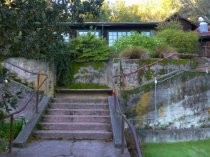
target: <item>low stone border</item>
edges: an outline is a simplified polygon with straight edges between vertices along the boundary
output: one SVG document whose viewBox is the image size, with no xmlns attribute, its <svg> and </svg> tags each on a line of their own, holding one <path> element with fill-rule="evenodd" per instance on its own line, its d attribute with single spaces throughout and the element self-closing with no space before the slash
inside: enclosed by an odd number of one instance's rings
<svg viewBox="0 0 210 157">
<path fill-rule="evenodd" d="M 210 139 L 210 128 L 190 128 L 188 129 L 183 129 L 165 130 L 144 130 L 138 129 L 137 131 L 142 143 L 156 143 L 173 142 L 177 142 L 192 141 L 208 139 Z"/>
<path fill-rule="evenodd" d="M 115 112 L 114 105 L 114 98 L 113 96 L 109 96 L 108 99 L 108 101 L 110 112 L 111 121 L 113 134 L 113 140 L 116 148 L 117 147 L 121 147 L 122 143 L 122 138 L 121 123 L 121 118 L 118 116 L 117 115 Z"/>
<path fill-rule="evenodd" d="M 38 113 L 35 113 L 30 121 L 27 123 L 26 124 L 22 130 L 13 142 L 13 146 L 18 147 L 24 147 L 29 138 L 32 133 L 32 132 L 39 120 L 49 103 L 50 101 L 50 97 L 44 96 L 40 102 L 39 105 Z"/>
</svg>

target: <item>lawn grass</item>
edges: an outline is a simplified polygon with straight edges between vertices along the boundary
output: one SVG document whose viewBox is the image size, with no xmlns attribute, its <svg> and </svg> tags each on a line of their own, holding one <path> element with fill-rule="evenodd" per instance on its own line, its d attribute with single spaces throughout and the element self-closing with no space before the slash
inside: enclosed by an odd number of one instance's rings
<svg viewBox="0 0 210 157">
<path fill-rule="evenodd" d="M 200 141 L 188 142 L 172 143 L 168 143 L 154 144 L 144 144 L 142 147 L 143 157 L 210 157 L 210 140 L 204 140 Z"/>
</svg>

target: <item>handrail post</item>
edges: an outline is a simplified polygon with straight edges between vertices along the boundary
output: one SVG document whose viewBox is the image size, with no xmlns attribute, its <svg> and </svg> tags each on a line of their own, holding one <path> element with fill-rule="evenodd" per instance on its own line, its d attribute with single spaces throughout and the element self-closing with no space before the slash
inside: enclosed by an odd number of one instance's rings
<svg viewBox="0 0 210 157">
<path fill-rule="evenodd" d="M 122 137 L 121 150 L 121 154 L 124 154 L 125 141 L 124 130 L 124 115 L 122 115 L 122 122 L 121 126 L 122 124 L 121 131 L 121 137 L 122 135 L 121 139 Z"/>
<path fill-rule="evenodd" d="M 13 126 L 14 116 L 13 114 L 10 118 L 10 132 L 9 145 L 9 153 L 10 155 L 12 151 L 12 147 L 13 135 Z"/>
<path fill-rule="evenodd" d="M 38 113 L 38 109 L 39 99 L 39 87 L 40 77 L 40 73 L 38 73 L 37 78 L 37 85 L 36 98 L 36 113 Z"/>
</svg>

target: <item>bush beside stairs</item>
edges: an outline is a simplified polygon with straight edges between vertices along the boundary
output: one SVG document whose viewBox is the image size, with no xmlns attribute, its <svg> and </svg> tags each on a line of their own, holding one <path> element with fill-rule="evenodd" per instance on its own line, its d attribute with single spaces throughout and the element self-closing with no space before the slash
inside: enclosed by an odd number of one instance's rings
<svg viewBox="0 0 210 157">
<path fill-rule="evenodd" d="M 36 138 L 41 139 L 53 139 L 76 140 L 112 140 L 112 130 L 111 125 L 110 114 L 108 104 L 108 97 L 112 91 L 108 89 L 103 90 L 76 90 L 64 89 L 60 89 L 56 91 L 56 96 L 53 100 L 49 105 L 45 113 L 42 117 L 36 128 L 37 128 L 33 133 Z"/>
</svg>

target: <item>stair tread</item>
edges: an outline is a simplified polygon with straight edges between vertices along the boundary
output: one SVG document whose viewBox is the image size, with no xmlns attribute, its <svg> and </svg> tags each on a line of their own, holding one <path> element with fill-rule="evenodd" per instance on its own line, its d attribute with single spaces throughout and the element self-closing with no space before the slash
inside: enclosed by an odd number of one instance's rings
<svg viewBox="0 0 210 157">
<path fill-rule="evenodd" d="M 91 95 L 87 97 L 88 96 L 82 97 L 84 96 L 63 96 L 59 95 L 59 97 L 52 98 L 54 99 L 52 100 L 61 99 L 67 99 L 67 100 L 71 99 L 75 100 L 73 99 L 78 100 L 87 100 L 85 99 L 90 100 L 103 100 L 103 101 L 107 100 L 107 97 L 97 97 L 91 96 Z"/>
<path fill-rule="evenodd" d="M 61 108 L 56 109 L 52 108 L 54 109 L 50 108 L 47 110 L 55 111 L 59 110 L 60 111 L 110 111 L 107 109 L 82 109 L 84 108 L 80 109 L 59 109 Z"/>
<path fill-rule="evenodd" d="M 84 104 L 73 104 L 65 103 L 62 103 L 58 104 L 52 104 L 48 107 L 51 109 L 74 109 L 72 108 L 79 109 L 105 109 L 103 108 L 108 109 L 108 105 L 106 104 L 86 104 L 88 103 Z"/>
<path fill-rule="evenodd" d="M 107 88 L 109 89 L 72 89 L 64 88 L 60 88 L 55 90 L 58 92 L 60 91 L 60 92 L 64 91 L 64 92 L 68 91 L 75 92 L 92 92 L 90 91 L 104 92 L 102 91 L 112 92 L 112 89 Z"/>
<path fill-rule="evenodd" d="M 108 89 L 106 92 L 106 96 L 100 93 L 100 89 L 97 93 L 94 89 L 93 94 L 86 92 L 82 90 L 75 93 L 71 90 L 65 89 L 59 91 L 59 92 L 50 104 L 49 104 L 47 112 L 42 116 L 42 121 L 38 123 L 41 125 L 39 130 L 34 130 L 33 134 L 35 134 L 37 138 L 44 139 L 76 139 L 83 140 L 87 139 L 96 140 L 103 140 L 112 139 L 113 135 L 112 130 L 111 120 L 109 111 L 108 98 L 107 96 L 111 93 Z"/>
<path fill-rule="evenodd" d="M 73 102 L 69 102 L 65 103 L 53 102 L 54 103 L 50 103 L 56 105 L 62 104 L 60 105 L 100 105 L 98 106 L 103 105 L 107 105 L 108 107 L 108 104 L 104 102 L 99 103 L 95 103 L 91 102 L 93 103 L 87 102 L 80 102 L 82 103 L 78 102 L 77 103 Z"/>
<path fill-rule="evenodd" d="M 36 130 L 33 132 L 38 133 L 79 133 L 77 134 L 82 133 L 93 133 L 91 134 L 98 133 L 113 133 L 111 131 L 103 130 Z"/>
<path fill-rule="evenodd" d="M 110 131 L 112 130 L 112 126 L 108 123 L 104 123 L 90 122 L 81 122 L 77 123 L 73 122 L 72 123 L 66 122 L 57 122 L 59 123 L 51 122 L 42 122 L 44 123 L 39 123 L 39 124 L 41 127 L 40 131 L 41 130 L 106 130 Z"/>
<path fill-rule="evenodd" d="M 50 124 L 55 125 L 53 124 L 60 125 L 112 125 L 110 123 L 106 123 L 92 122 L 42 122 L 38 124 Z"/>
<path fill-rule="evenodd" d="M 108 118 L 111 116 L 107 115 L 108 116 L 105 115 L 47 115 L 47 114 L 42 117 L 91 117 L 102 118 L 106 118 L 109 117 Z"/>
<path fill-rule="evenodd" d="M 68 95 L 70 94 L 56 94 L 56 98 L 75 98 L 75 99 L 79 98 L 77 99 L 81 98 L 85 99 L 83 98 L 94 99 L 104 99 L 102 100 L 107 99 L 107 95 L 102 94 L 94 95 L 94 96 L 90 94 L 79 95 L 78 97 L 78 94 Z"/>
<path fill-rule="evenodd" d="M 87 100 L 85 99 L 92 100 L 107 100 L 107 97 L 97 97 L 91 96 L 93 97 L 87 96 L 89 97 L 75 96 L 70 97 L 72 96 L 67 97 L 69 96 L 61 96 L 61 95 L 58 97 L 53 98 L 53 100 L 60 99 L 70 99 L 83 100 Z"/>
</svg>

